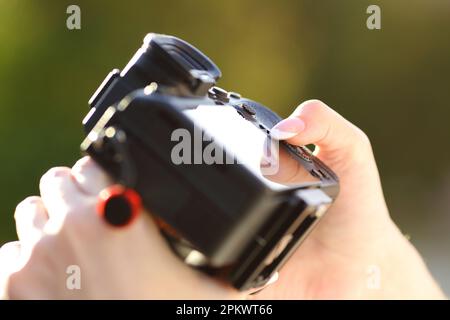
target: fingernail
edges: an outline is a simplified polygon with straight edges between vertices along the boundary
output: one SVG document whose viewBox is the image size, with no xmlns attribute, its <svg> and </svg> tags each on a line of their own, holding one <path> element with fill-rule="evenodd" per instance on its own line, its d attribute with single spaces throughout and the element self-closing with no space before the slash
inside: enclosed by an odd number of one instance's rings
<svg viewBox="0 0 450 320">
<path fill-rule="evenodd" d="M 278 140 L 282 140 L 289 139 L 297 135 L 304 130 L 305 126 L 304 121 L 298 118 L 288 118 L 281 121 L 272 128 L 270 132 L 270 136 Z"/>
</svg>

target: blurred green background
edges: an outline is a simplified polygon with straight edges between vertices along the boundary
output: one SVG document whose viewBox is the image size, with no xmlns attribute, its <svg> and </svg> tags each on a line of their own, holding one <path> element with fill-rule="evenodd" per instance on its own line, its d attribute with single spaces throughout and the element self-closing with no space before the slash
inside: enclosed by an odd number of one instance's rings
<svg viewBox="0 0 450 320">
<path fill-rule="evenodd" d="M 434 273 L 446 290 L 450 293 L 450 141 L 450 0 L 344 1 L 327 0 L 285 1 L 205 1 L 169 0 L 147 1 L 64 1 L 0 0 L 0 144 L 1 148 L 0 243 L 15 239 L 13 216 L 15 205 L 26 196 L 38 193 L 38 179 L 48 168 L 58 165 L 72 165 L 79 156 L 79 145 L 82 139 L 81 120 L 88 110 L 87 100 L 110 70 L 115 67 L 122 68 L 139 46 L 147 31 L 176 35 L 194 44 L 212 58 L 223 71 L 221 86 L 262 102 L 285 116 L 301 101 L 312 98 L 323 100 L 365 131 L 371 138 L 381 174 L 387 201 L 394 219 L 419 249 Z M 371 3 L 381 6 L 382 30 L 368 30 L 366 26 L 366 9 Z M 81 30 L 66 29 L 66 7 L 75 3 L 81 7 Z"/>
</svg>

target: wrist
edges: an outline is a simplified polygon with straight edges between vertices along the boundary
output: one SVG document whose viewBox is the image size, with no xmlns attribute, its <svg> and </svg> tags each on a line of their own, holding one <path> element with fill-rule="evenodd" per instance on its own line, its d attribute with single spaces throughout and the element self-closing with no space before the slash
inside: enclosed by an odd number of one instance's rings
<svg viewBox="0 0 450 320">
<path fill-rule="evenodd" d="M 386 244 L 380 258 L 379 269 L 379 277 L 380 283 L 378 288 L 368 288 L 368 298 L 375 299 L 446 299 L 446 297 L 437 283 L 432 276 L 422 258 L 416 249 L 397 228 L 392 222 L 393 229 L 390 237 L 386 238 Z"/>
</svg>

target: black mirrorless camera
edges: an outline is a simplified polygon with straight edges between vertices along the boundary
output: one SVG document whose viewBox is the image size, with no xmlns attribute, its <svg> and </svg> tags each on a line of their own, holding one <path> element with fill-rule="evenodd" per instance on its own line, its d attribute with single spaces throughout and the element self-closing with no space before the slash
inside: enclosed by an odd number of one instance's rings
<svg viewBox="0 0 450 320">
<path fill-rule="evenodd" d="M 141 199 L 143 205 L 153 217 L 170 246 L 184 262 L 227 282 L 239 290 L 261 287 L 276 273 L 317 223 L 338 194 L 339 186 L 337 176 L 306 147 L 298 147 L 271 139 L 270 130 L 281 118 L 265 106 L 215 86 L 222 73 L 211 60 L 190 44 L 175 37 L 157 34 L 147 34 L 140 48 L 122 71 L 114 70 L 108 75 L 89 102 L 91 109 L 83 121 L 86 137 L 81 146 L 118 184 L 135 191 Z M 258 149 L 267 150 L 267 141 L 277 144 L 279 154 L 270 154 L 282 164 L 273 173 L 260 173 L 268 161 L 259 163 Z M 283 170 L 283 160 L 303 169 L 309 178 L 297 183 L 278 181 L 277 170 Z M 193 150 L 180 149 L 180 137 L 184 134 L 203 137 L 199 143 L 196 139 L 182 141 Z M 206 149 L 215 151 L 210 154 L 217 161 L 201 161 Z M 110 216 L 110 223 L 118 225 L 125 223 L 120 217 Z M 117 202 L 115 206 L 118 212 L 123 203 Z M 178 150 L 178 157 L 174 161 L 174 150 Z M 236 143 L 232 147 L 230 141 L 233 136 Z M 244 161 L 219 161 L 231 159 Z M 257 160 L 258 168 L 252 167 Z"/>
</svg>

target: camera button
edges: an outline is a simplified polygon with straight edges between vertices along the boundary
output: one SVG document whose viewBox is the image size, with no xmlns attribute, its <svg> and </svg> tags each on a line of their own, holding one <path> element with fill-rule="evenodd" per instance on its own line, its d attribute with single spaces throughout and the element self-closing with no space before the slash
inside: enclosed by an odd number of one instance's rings
<svg viewBox="0 0 450 320">
<path fill-rule="evenodd" d="M 245 112 L 252 116 L 255 116 L 256 114 L 256 112 L 254 108 L 247 104 L 243 103 L 240 104 L 240 105 Z"/>
<path fill-rule="evenodd" d="M 213 89 L 212 90 L 217 96 L 217 97 L 221 98 L 226 97 L 228 97 L 228 92 L 225 90 L 219 87 L 215 86 L 211 88 Z"/>
<path fill-rule="evenodd" d="M 229 92 L 228 97 L 230 98 L 237 99 L 241 99 L 241 95 L 239 93 L 233 92 Z"/>
</svg>

